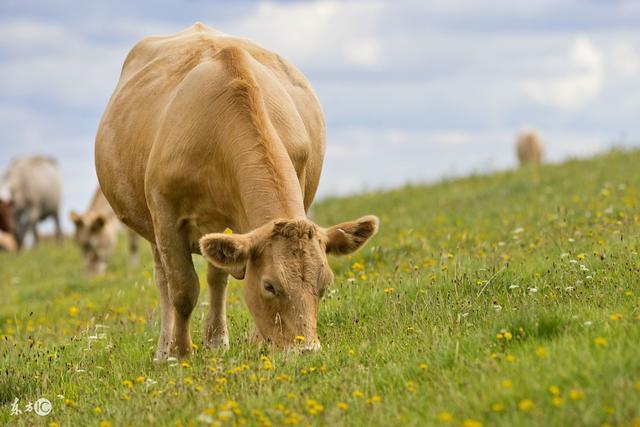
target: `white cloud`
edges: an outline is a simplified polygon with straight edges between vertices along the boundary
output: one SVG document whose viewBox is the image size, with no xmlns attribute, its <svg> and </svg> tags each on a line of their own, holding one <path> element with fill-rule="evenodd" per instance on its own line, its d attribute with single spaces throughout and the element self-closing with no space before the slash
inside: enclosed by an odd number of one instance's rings
<svg viewBox="0 0 640 427">
<path fill-rule="evenodd" d="M 245 16 L 224 24 L 226 29 L 236 35 L 246 37 L 257 41 L 262 45 L 283 55 L 302 68 L 338 68 L 345 63 L 349 65 L 364 67 L 376 66 L 380 60 L 379 24 L 383 18 L 385 9 L 389 4 L 382 1 L 365 1 L 344 2 L 333 0 L 322 0 L 306 3 L 289 3 L 261 2 Z"/>
<path fill-rule="evenodd" d="M 527 80 L 524 84 L 525 91 L 530 98 L 536 102 L 568 110 L 579 109 L 596 98 L 602 90 L 604 78 L 604 63 L 602 54 L 593 44 L 587 36 L 580 36 L 575 39 L 569 51 L 569 55 L 561 70 L 559 70 L 560 75 L 549 78 Z"/>
<path fill-rule="evenodd" d="M 637 77 L 640 73 L 640 55 L 631 43 L 621 40 L 614 43 L 611 52 L 611 65 L 614 71 L 625 77 Z"/>
</svg>

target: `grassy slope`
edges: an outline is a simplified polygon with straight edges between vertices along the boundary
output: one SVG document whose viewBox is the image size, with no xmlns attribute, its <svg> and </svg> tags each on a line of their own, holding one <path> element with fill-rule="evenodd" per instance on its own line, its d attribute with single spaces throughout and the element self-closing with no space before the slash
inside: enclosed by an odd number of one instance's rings
<svg viewBox="0 0 640 427">
<path fill-rule="evenodd" d="M 318 326 L 324 350 L 318 355 L 269 354 L 247 343 L 251 320 L 242 300 L 240 283 L 232 281 L 228 310 L 232 349 L 225 354 L 198 349 L 187 364 L 154 365 L 152 358 L 158 331 L 157 299 L 148 250 L 139 269 L 127 269 L 124 245 L 107 276 L 87 279 L 81 272 L 81 259 L 70 242 L 61 247 L 44 245 L 23 255 L 0 255 L 0 421 L 21 424 L 97 425 L 104 420 L 116 425 L 199 423 L 196 418 L 228 424 L 407 425 L 523 425 L 629 425 L 640 422 L 640 310 L 639 306 L 640 152 L 616 152 L 594 159 L 453 181 L 426 187 L 409 187 L 390 192 L 324 201 L 315 208 L 318 223 L 326 225 L 373 212 L 381 217 L 381 233 L 366 249 L 349 259 L 334 259 L 335 286 L 322 305 Z M 53 401 L 54 412 L 44 419 L 28 413 L 13 418 L 8 411 L 15 396 L 25 403 L 44 396 Z M 202 343 L 202 320 L 207 308 L 200 304 L 194 315 L 192 334 L 196 343 Z M 206 284 L 199 300 L 206 301 Z M 196 260 L 201 274 L 205 263 Z"/>
</svg>

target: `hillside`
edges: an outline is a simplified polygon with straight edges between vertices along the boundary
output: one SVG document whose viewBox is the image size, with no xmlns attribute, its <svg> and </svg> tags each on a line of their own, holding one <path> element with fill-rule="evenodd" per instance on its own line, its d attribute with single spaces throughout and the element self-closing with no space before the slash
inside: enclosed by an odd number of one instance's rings
<svg viewBox="0 0 640 427">
<path fill-rule="evenodd" d="M 107 275 L 95 279 L 84 275 L 79 253 L 70 241 L 59 247 L 49 243 L 20 255 L 0 254 L 0 424 L 41 425 L 203 425 L 366 425 L 561 426 L 640 425 L 640 258 L 640 152 L 615 151 L 595 158 L 376 193 L 323 201 L 314 208 L 315 221 L 325 226 L 373 212 L 381 218 L 380 232 L 366 248 L 350 258 L 332 259 L 336 280 L 321 305 L 318 328 L 323 350 L 318 354 L 272 353 L 248 343 L 252 323 L 242 300 L 241 282 L 231 281 L 227 315 L 232 349 L 225 353 L 202 349 L 202 323 L 207 307 L 200 303 L 194 314 L 192 337 L 199 347 L 188 361 L 161 364 L 151 362 L 158 334 L 157 298 L 149 250 L 145 250 L 139 268 L 127 268 L 125 240 Z M 21 408 L 43 396 L 51 400 L 54 412 L 43 418 L 31 413 L 11 415 L 11 405 L 17 397 Z M 201 302 L 206 301 L 205 263 L 196 256 L 201 276 Z"/>
</svg>

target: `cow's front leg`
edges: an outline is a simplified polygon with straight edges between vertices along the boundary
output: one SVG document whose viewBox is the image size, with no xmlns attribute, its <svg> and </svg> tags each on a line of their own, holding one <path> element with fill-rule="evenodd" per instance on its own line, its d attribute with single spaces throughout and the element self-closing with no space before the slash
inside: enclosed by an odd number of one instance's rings
<svg viewBox="0 0 640 427">
<path fill-rule="evenodd" d="M 207 347 L 214 348 L 229 348 L 229 343 L 228 332 L 226 322 L 226 293 L 228 278 L 228 274 L 210 264 L 207 264 L 207 279 L 209 290 L 209 303 L 208 314 L 205 326 L 204 342 Z"/>
<path fill-rule="evenodd" d="M 200 288 L 198 277 L 192 262 L 191 253 L 185 237 L 168 227 L 168 229 L 162 229 L 156 232 L 156 241 L 157 247 L 168 284 L 168 293 L 172 308 L 173 321 L 171 339 L 171 354 L 181 358 L 187 356 L 191 351 L 192 344 L 189 325 L 191 315 L 197 303 Z M 168 220 L 166 224 L 174 224 L 178 222 Z"/>
<path fill-rule="evenodd" d="M 156 354 L 154 360 L 159 361 L 163 361 L 170 355 L 173 324 L 173 308 L 169 296 L 168 283 L 159 253 L 157 249 L 156 245 L 152 245 L 152 249 L 155 265 L 155 279 L 159 294 L 160 304 L 160 333 L 158 341 Z"/>
</svg>

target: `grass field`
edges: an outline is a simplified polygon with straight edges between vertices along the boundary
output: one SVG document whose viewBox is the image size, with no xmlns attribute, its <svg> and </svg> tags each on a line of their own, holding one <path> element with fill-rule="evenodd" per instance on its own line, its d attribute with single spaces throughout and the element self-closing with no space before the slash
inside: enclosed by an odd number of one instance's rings
<svg viewBox="0 0 640 427">
<path fill-rule="evenodd" d="M 314 208 L 315 221 L 324 226 L 372 212 L 381 218 L 380 234 L 363 250 L 350 258 L 332 259 L 336 280 L 321 306 L 318 331 L 324 349 L 318 354 L 271 353 L 248 342 L 252 322 L 241 298 L 241 283 L 232 280 L 228 305 L 231 349 L 225 353 L 202 349 L 202 326 L 207 307 L 200 304 L 194 314 L 192 336 L 199 347 L 189 360 L 156 365 L 152 360 L 159 330 L 157 300 L 149 251 L 145 249 L 140 267 L 127 268 L 125 242 L 107 274 L 94 279 L 83 274 L 80 255 L 70 241 L 59 247 L 48 243 L 21 255 L 0 255 L 0 424 L 81 426 L 88 425 L 343 425 L 570 426 L 640 426 L 640 152 L 614 152 L 591 159 L 450 181 L 430 186 L 411 186 L 393 191 L 323 201 Z M 46 418 L 25 411 L 25 405 L 42 397 L 51 400 L 54 409 Z M 206 301 L 203 259 L 195 257 L 203 287 L 200 301 Z M 11 406 L 17 397 L 22 414 L 11 415 Z"/>
</svg>

